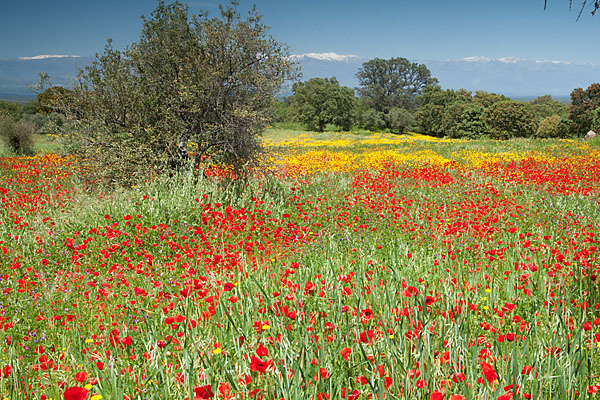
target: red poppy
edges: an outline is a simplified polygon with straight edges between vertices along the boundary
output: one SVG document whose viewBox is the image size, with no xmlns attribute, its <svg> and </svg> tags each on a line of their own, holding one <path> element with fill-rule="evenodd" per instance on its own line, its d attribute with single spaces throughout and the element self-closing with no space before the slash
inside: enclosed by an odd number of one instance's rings
<svg viewBox="0 0 600 400">
<path fill-rule="evenodd" d="M 256 351 L 257 355 L 261 357 L 266 356 L 268 356 L 269 353 L 268 350 L 261 344 L 260 343 Z"/>
<path fill-rule="evenodd" d="M 482 372 L 487 382 L 491 384 L 498 380 L 498 376 L 492 365 L 486 362 L 482 362 L 481 364 Z"/>
<path fill-rule="evenodd" d="M 75 380 L 81 383 L 82 383 L 86 382 L 88 377 L 88 373 L 86 372 L 78 372 L 77 374 L 76 372 Z"/>
<path fill-rule="evenodd" d="M 406 297 L 418 296 L 419 292 L 417 288 L 413 286 L 409 286 L 403 290 L 403 296 Z"/>
<path fill-rule="evenodd" d="M 204 385 L 206 386 L 202 386 L 196 387 L 194 389 L 195 395 L 193 399 L 194 400 L 198 400 L 209 399 L 214 397 L 214 393 L 212 391 L 211 385 Z"/>
<path fill-rule="evenodd" d="M 84 388 L 78 387 L 68 387 L 63 394 L 64 400 L 83 400 L 87 399 L 88 395 L 88 390 Z"/>
<path fill-rule="evenodd" d="M 340 353 L 341 353 L 342 358 L 347 361 L 348 361 L 349 358 L 353 350 L 347 347 L 343 349 L 342 349 Z"/>
<path fill-rule="evenodd" d="M 269 366 L 270 365 L 270 361 L 263 361 L 258 358 L 259 357 L 253 356 L 252 355 L 251 360 L 250 367 L 251 371 L 260 372 L 260 373 L 264 373 Z"/>
</svg>

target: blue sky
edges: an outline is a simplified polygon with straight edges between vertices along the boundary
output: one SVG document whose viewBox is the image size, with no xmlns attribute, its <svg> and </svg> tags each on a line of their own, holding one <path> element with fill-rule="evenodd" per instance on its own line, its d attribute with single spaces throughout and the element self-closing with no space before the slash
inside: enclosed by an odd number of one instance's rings
<svg viewBox="0 0 600 400">
<path fill-rule="evenodd" d="M 404 57 L 415 60 L 455 59 L 473 56 L 498 57 L 516 57 L 535 60 L 556 60 L 580 63 L 600 63 L 600 46 L 597 39 L 600 35 L 600 15 L 592 17 L 587 9 L 580 20 L 576 22 L 579 0 L 573 0 L 574 10 L 569 12 L 569 0 L 548 0 L 548 9 L 544 11 L 544 0 L 411 0 L 260 0 L 252 1 L 240 0 L 240 10 L 247 10 L 253 3 L 264 16 L 264 22 L 272 27 L 271 32 L 279 41 L 287 43 L 293 53 L 322 52 L 335 52 L 339 54 L 352 54 L 368 58 Z M 102 51 L 107 39 L 112 37 L 115 48 L 121 48 L 138 39 L 141 26 L 141 15 L 149 15 L 156 5 L 155 0 L 2 0 L 0 7 L 0 60 L 44 54 L 60 54 L 90 56 Z M 217 1 L 187 1 L 193 14 L 206 9 L 213 15 L 218 14 Z"/>
</svg>

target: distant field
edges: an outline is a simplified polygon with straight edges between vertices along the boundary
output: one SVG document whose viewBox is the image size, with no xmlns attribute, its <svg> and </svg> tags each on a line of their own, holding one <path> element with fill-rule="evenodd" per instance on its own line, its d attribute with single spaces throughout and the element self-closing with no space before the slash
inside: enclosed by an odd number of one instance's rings
<svg viewBox="0 0 600 400">
<path fill-rule="evenodd" d="M 218 175 L 200 179 L 183 174 L 112 192 L 85 187 L 77 177 L 84 173 L 75 157 L 58 155 L 57 143 L 49 137 L 40 138 L 37 157 L 0 157 L 0 398 L 59 399 L 427 399 L 590 399 L 600 388 L 599 248 L 600 226 L 600 151 L 579 140 L 446 140 L 415 134 L 304 132 L 290 125 L 269 129 L 263 138 L 267 151 L 261 171 L 247 181 L 226 184 Z"/>
</svg>

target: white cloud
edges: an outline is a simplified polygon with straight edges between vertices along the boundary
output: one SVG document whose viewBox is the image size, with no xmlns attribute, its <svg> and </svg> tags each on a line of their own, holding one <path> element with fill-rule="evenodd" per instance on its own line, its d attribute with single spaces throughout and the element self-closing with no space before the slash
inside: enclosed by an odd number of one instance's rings
<svg viewBox="0 0 600 400">
<path fill-rule="evenodd" d="M 290 58 L 294 59 L 311 58 L 323 61 L 329 61 L 346 62 L 354 60 L 360 60 L 364 58 L 359 56 L 353 55 L 348 55 L 338 54 L 334 52 L 326 52 L 324 53 L 316 53 L 294 54 Z"/>
<path fill-rule="evenodd" d="M 78 58 L 81 56 L 73 55 L 36 55 L 38 56 L 26 57 L 19 57 L 19 60 L 39 60 L 43 59 L 60 58 Z"/>
</svg>

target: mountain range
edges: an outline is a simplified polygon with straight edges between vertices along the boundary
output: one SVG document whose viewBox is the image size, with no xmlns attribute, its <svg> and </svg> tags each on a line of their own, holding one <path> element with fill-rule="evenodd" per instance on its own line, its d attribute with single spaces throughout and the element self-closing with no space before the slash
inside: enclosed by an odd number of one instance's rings
<svg viewBox="0 0 600 400">
<path fill-rule="evenodd" d="M 498 93 L 517 98 L 537 96 L 547 94 L 557 97 L 568 97 L 572 90 L 577 87 L 587 88 L 591 83 L 600 82 L 600 64 L 580 64 L 563 61 L 537 60 L 530 60 L 512 57 L 492 58 L 477 56 L 460 59 L 440 60 L 416 60 L 425 64 L 444 89 L 458 89 L 463 88 L 474 91 L 481 90 Z M 304 80 L 314 77 L 337 77 L 341 85 L 354 88 L 359 85 L 355 75 L 358 70 L 368 59 L 353 55 L 341 55 L 334 53 L 309 53 L 291 56 L 302 65 Z"/>
<path fill-rule="evenodd" d="M 568 97 L 571 91 L 577 87 L 587 88 L 590 84 L 600 81 L 600 64 L 578 64 L 565 61 L 531 60 L 511 57 L 499 58 L 490 58 L 478 56 L 451 60 L 416 60 L 427 66 L 443 88 L 456 89 L 481 90 L 504 94 L 511 97 L 523 97 L 550 94 L 556 97 Z M 38 72 L 48 72 L 53 84 L 68 87 L 77 74 L 77 69 L 90 64 L 94 58 L 68 55 L 40 55 L 8 60 L 0 60 L 0 99 L 24 100 L 32 98 L 36 95 L 27 87 L 39 81 Z M 290 57 L 300 63 L 303 73 L 302 80 L 318 77 L 336 77 L 341 85 L 353 88 L 359 86 L 355 74 L 367 58 L 354 55 L 343 55 L 332 52 L 328 53 L 310 53 L 293 55 Z"/>
</svg>

